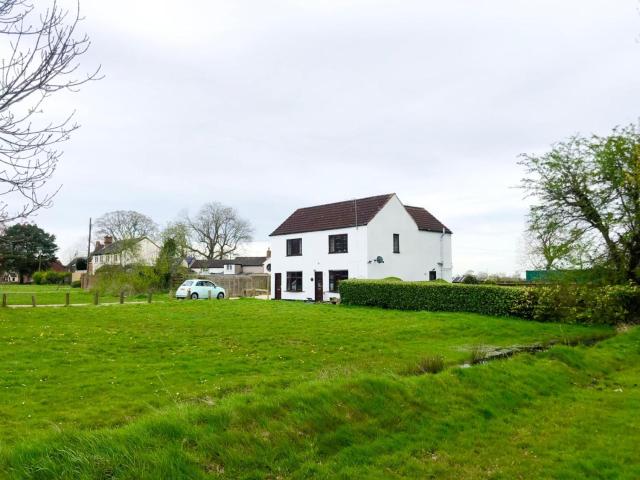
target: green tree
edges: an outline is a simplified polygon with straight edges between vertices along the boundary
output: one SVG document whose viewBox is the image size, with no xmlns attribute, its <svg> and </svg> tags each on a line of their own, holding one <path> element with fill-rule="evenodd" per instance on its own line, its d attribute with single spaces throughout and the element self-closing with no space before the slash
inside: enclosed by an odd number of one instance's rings
<svg viewBox="0 0 640 480">
<path fill-rule="evenodd" d="M 160 277 L 163 288 L 170 288 L 173 280 L 179 268 L 183 258 L 180 255 L 178 244 L 172 237 L 165 240 L 157 258 L 155 266 L 155 272 Z"/>
<path fill-rule="evenodd" d="M 640 133 L 634 125 L 614 129 L 609 136 L 573 137 L 554 145 L 549 152 L 539 155 L 523 155 L 520 164 L 525 167 L 527 175 L 522 181 L 522 186 L 537 203 L 531 207 L 532 214 L 544 231 L 546 226 L 558 229 L 568 235 L 574 247 L 582 250 L 581 256 L 589 258 L 590 266 L 604 266 L 616 274 L 619 280 L 630 280 L 637 283 L 640 279 Z"/>
<path fill-rule="evenodd" d="M 13 271 L 19 274 L 20 283 L 24 283 L 24 277 L 38 270 L 45 270 L 56 258 L 55 253 L 58 248 L 55 242 L 55 236 L 47 233 L 36 225 L 28 224 L 16 224 L 7 228 L 0 237 L 0 268 L 6 271 Z"/>
</svg>

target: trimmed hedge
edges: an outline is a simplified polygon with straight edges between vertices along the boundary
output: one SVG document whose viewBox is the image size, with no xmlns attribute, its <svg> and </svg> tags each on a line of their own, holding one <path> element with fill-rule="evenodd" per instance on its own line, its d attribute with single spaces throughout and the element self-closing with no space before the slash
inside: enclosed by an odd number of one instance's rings
<svg viewBox="0 0 640 480">
<path fill-rule="evenodd" d="M 339 283 L 341 302 L 348 305 L 376 306 L 384 308 L 406 310 L 454 311 L 477 313 L 496 316 L 519 316 L 525 318 L 532 318 L 534 302 L 529 288 L 519 287 L 503 287 L 487 285 L 457 285 L 437 282 L 392 282 L 376 280 L 346 280 Z"/>
<path fill-rule="evenodd" d="M 589 323 L 610 324 L 631 323 L 640 322 L 640 287 L 633 285 L 587 286 L 582 285 L 563 285 L 520 287 L 513 287 L 438 283 L 434 282 L 390 282 L 382 280 L 345 280 L 340 283 L 341 302 L 348 305 L 373 306 L 392 309 L 467 312 L 498 316 L 512 316 L 540 321 L 555 321 L 571 323 Z"/>
</svg>

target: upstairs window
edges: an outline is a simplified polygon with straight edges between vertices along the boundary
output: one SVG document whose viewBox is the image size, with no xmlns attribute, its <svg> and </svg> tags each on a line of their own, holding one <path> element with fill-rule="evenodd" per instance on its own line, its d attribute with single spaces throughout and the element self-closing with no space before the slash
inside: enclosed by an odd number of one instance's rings
<svg viewBox="0 0 640 480">
<path fill-rule="evenodd" d="M 400 253 L 400 243 L 399 234 L 393 234 L 393 253 Z"/>
<path fill-rule="evenodd" d="M 303 279 L 302 276 L 304 274 L 300 271 L 298 272 L 287 272 L 286 283 L 286 290 L 290 292 L 302 292 L 302 283 Z"/>
<path fill-rule="evenodd" d="M 339 234 L 337 235 L 329 235 L 329 254 L 338 253 L 348 253 L 348 234 Z"/>
<path fill-rule="evenodd" d="M 329 270 L 329 292 L 338 292 L 338 288 L 340 281 L 348 279 L 348 270 Z"/>
<path fill-rule="evenodd" d="M 287 239 L 287 256 L 302 256 L 302 238 L 297 238 L 295 239 Z"/>
</svg>

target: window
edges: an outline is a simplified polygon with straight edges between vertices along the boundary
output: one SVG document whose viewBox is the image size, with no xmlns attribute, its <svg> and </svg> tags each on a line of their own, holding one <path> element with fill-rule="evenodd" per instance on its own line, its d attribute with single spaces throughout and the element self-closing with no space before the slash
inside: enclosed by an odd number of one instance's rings
<svg viewBox="0 0 640 480">
<path fill-rule="evenodd" d="M 329 235 L 329 254 L 336 253 L 348 253 L 348 234 L 339 234 L 337 235 Z"/>
<path fill-rule="evenodd" d="M 301 256 L 302 254 L 302 241 L 301 237 L 296 239 L 288 239 L 287 242 L 287 256 Z"/>
<path fill-rule="evenodd" d="M 400 253 L 400 245 L 399 234 L 393 234 L 393 253 Z"/>
<path fill-rule="evenodd" d="M 206 284 L 206 282 L 204 281 L 198 281 L 196 284 L 196 286 L 205 286 Z"/>
<path fill-rule="evenodd" d="M 302 292 L 302 283 L 303 281 L 302 272 L 287 272 L 286 285 L 286 290 L 292 292 Z"/>
<path fill-rule="evenodd" d="M 339 281 L 348 279 L 348 270 L 341 270 L 337 271 L 331 270 L 329 272 L 329 292 L 338 292 Z"/>
</svg>

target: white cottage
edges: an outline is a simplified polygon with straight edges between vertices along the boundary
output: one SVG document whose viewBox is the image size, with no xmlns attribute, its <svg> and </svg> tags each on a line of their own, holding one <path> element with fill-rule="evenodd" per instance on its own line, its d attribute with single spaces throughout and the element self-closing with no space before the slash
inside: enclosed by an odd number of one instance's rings
<svg viewBox="0 0 640 480">
<path fill-rule="evenodd" d="M 145 265 L 153 265 L 156 261 L 160 251 L 160 247 L 154 242 L 146 237 L 141 237 L 128 240 L 113 241 L 112 236 L 104 236 L 104 244 L 97 241 L 93 252 L 90 259 L 89 271 L 93 273 L 105 265 L 115 265 L 124 266 L 135 263 Z"/>
<path fill-rule="evenodd" d="M 350 278 L 379 279 L 389 277 L 397 277 L 407 281 L 444 279 L 451 282 L 452 269 L 451 231 L 424 208 L 404 206 L 395 193 L 298 209 L 271 234 L 272 240 L 271 299 L 313 299 L 317 301 L 327 300 L 338 295 L 339 280 Z"/>
</svg>

